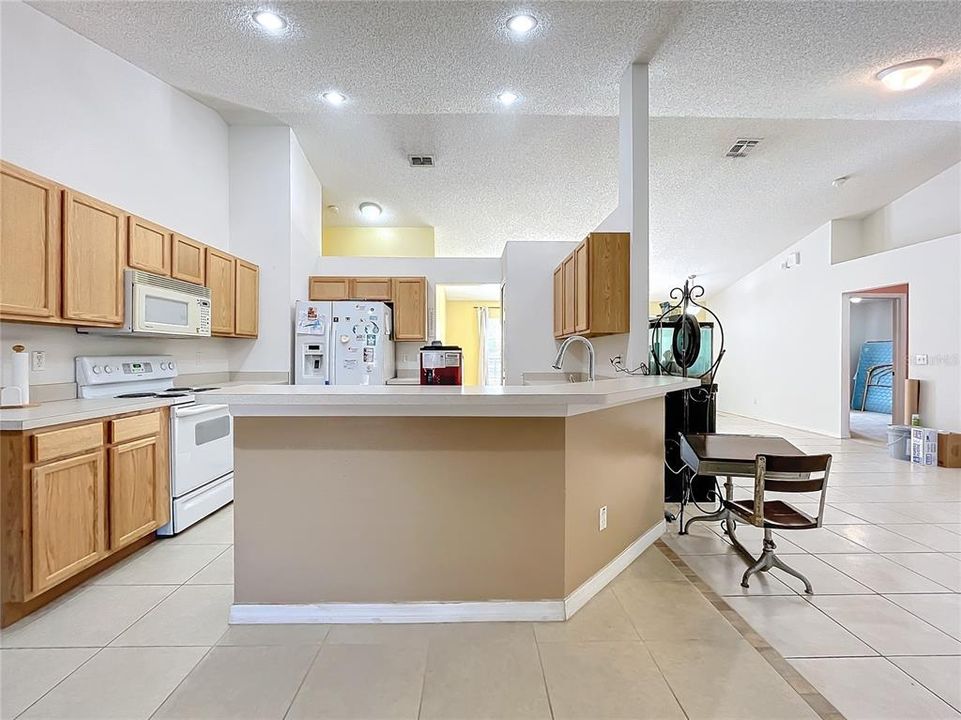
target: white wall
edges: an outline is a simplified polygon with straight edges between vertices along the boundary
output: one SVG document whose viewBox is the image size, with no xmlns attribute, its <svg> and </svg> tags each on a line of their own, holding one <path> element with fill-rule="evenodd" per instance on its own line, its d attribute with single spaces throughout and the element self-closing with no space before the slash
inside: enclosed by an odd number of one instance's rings
<svg viewBox="0 0 961 720">
<path fill-rule="evenodd" d="M 862 219 L 862 245 L 865 253 L 875 253 L 924 241 L 961 233 L 961 162 L 939 174 L 898 199 Z"/>
<path fill-rule="evenodd" d="M 216 112 L 21 2 L 0 2 L 0 104 L 0 155 L 4 159 L 224 250 L 228 245 L 228 127 Z"/>
<path fill-rule="evenodd" d="M 291 334 L 290 311 L 291 228 L 290 157 L 291 130 L 286 127 L 231 127 L 229 134 L 230 160 L 230 227 L 232 252 L 260 266 L 259 321 L 259 337 L 255 340 L 238 340 L 231 351 L 231 369 L 250 372 L 285 371 L 289 369 Z"/>
<path fill-rule="evenodd" d="M 531 371 L 549 371 L 559 345 L 553 335 L 553 270 L 577 246 L 576 242 L 532 242 L 512 241 L 506 243 L 502 257 L 504 277 L 503 320 L 504 346 L 504 366 L 506 385 L 521 385 L 523 373 Z"/>
<path fill-rule="evenodd" d="M 407 276 L 426 277 L 428 284 L 427 298 L 428 308 L 428 340 L 436 338 L 436 294 L 435 289 L 437 284 L 500 284 L 502 279 L 502 262 L 500 258 L 390 258 L 321 256 L 316 262 L 313 270 L 306 275 L 357 276 Z M 399 374 L 403 371 L 409 372 L 419 368 L 418 352 L 421 342 L 399 342 L 396 347 L 397 370 Z"/>
<path fill-rule="evenodd" d="M 228 247 L 228 128 L 216 112 L 20 2 L 1 2 L 0 7 L 0 157 L 221 249 Z M 229 340 L 137 340 L 77 335 L 73 329 L 6 323 L 1 325 L 3 377 L 7 378 L 9 346 L 17 342 L 47 352 L 47 371 L 30 375 L 34 385 L 74 381 L 73 359 L 76 354 L 167 353 L 176 355 L 183 372 L 227 370 Z"/>
<path fill-rule="evenodd" d="M 838 264 L 831 265 L 831 224 L 827 223 L 711 299 L 713 308 L 725 325 L 727 354 L 718 374 L 720 410 L 840 437 L 845 403 L 841 400 L 842 377 L 848 370 L 848 347 L 842 347 L 842 319 L 848 304 L 841 293 L 903 283 L 909 283 L 909 375 L 922 381 L 921 411 L 923 423 L 946 430 L 961 431 L 961 368 L 958 361 L 961 350 L 961 292 L 958 269 L 961 264 L 961 235 L 918 243 Z M 780 257 L 795 250 L 801 251 L 802 264 L 789 270 L 780 269 Z M 916 353 L 928 354 L 930 365 L 913 365 Z"/>
<path fill-rule="evenodd" d="M 306 297 L 308 270 L 314 266 L 320 253 L 322 188 L 293 131 L 286 127 L 244 127 L 230 127 L 230 150 L 231 250 L 260 266 L 260 308 L 259 337 L 255 340 L 237 342 L 232 351 L 230 369 L 239 372 L 290 372 L 294 302 Z"/>
<path fill-rule="evenodd" d="M 863 217 L 834 220 L 832 232 L 832 257 L 836 263 L 916 243 L 961 233 L 961 162 L 930 179 L 894 201 Z"/>
</svg>

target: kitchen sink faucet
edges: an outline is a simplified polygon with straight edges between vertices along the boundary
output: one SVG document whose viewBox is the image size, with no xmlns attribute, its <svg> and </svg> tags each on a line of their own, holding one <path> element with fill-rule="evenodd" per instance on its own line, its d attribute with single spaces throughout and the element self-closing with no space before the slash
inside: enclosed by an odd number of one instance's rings
<svg viewBox="0 0 961 720">
<path fill-rule="evenodd" d="M 579 335 L 574 335 L 565 339 L 561 345 L 555 358 L 553 365 L 556 370 L 561 370 L 564 357 L 569 347 L 574 341 L 578 341 L 586 345 L 588 352 L 588 359 L 589 363 L 588 374 L 588 381 L 595 381 L 595 352 L 592 343 L 584 337 Z"/>
</svg>

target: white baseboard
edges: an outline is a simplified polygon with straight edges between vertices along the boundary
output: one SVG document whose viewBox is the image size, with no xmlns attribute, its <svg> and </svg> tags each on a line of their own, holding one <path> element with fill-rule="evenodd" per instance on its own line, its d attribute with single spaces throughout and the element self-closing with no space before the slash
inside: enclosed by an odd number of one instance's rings
<svg viewBox="0 0 961 720">
<path fill-rule="evenodd" d="M 252 604 L 236 603 L 232 605 L 229 618 L 230 624 L 303 624 L 406 623 L 562 621 L 569 618 L 599 592 L 665 532 L 666 525 L 662 520 L 632 543 L 609 563 L 564 599 L 531 601 L 429 602 L 387 603 Z"/>
<path fill-rule="evenodd" d="M 604 588 L 660 537 L 666 532 L 666 523 L 663 519 L 634 541 L 618 555 L 564 599 L 565 619 L 570 618 L 591 599 Z"/>
<path fill-rule="evenodd" d="M 426 602 L 394 603 L 330 603 L 308 604 L 234 604 L 231 608 L 229 620 L 231 624 L 308 624 L 314 623 L 333 624 L 360 623 L 414 623 L 544 621 L 564 620 L 564 600 L 544 600 L 538 601 Z"/>
</svg>

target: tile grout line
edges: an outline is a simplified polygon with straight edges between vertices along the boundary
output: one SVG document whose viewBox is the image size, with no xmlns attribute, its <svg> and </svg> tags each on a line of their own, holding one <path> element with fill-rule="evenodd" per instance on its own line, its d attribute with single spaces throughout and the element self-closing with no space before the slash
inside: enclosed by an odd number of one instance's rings
<svg viewBox="0 0 961 720">
<path fill-rule="evenodd" d="M 658 671 L 662 679 L 674 698 L 683 715 L 686 720 L 690 720 L 690 716 L 678 697 L 674 688 L 663 671 L 654 654 L 647 645 L 640 631 L 637 627 L 632 616 L 627 611 L 622 601 L 615 588 L 611 587 L 611 592 L 621 610 L 627 618 L 639 639 Z"/>
<path fill-rule="evenodd" d="M 326 639 L 326 633 L 324 639 L 318 646 L 299 683 L 296 689 L 292 695 L 283 714 L 282 718 L 286 720 L 292 707 L 304 685 L 307 678 L 314 666 L 320 654 L 324 647 Z"/>
<path fill-rule="evenodd" d="M 778 652 L 771 646 L 728 604 L 724 598 L 713 591 L 707 585 L 686 563 L 682 557 L 678 555 L 660 539 L 654 544 L 685 576 L 713 607 L 717 609 L 722 615 L 758 653 L 822 720 L 845 720 L 843 715 Z M 799 680 L 807 686 L 803 693 L 799 688 Z"/>
<path fill-rule="evenodd" d="M 550 714 L 551 720 L 555 720 L 555 716 L 550 692 L 546 678 L 546 672 L 544 668 L 540 645 L 537 639 L 534 627 L 532 625 L 531 629 L 532 637 L 538 658 L 539 666 L 541 670 L 543 684 L 548 705 L 548 709 Z"/>
</svg>

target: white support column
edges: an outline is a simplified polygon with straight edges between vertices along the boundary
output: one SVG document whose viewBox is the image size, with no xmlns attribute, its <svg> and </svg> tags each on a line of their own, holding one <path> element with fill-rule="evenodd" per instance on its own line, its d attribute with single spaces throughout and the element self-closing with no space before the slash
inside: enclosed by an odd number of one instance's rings
<svg viewBox="0 0 961 720">
<path fill-rule="evenodd" d="M 648 319 L 649 315 L 649 189 L 649 77 L 647 64 L 632 64 L 626 70 L 621 81 L 619 103 L 619 214 L 628 221 L 631 236 L 630 259 L 630 333 L 628 343 L 627 362 L 633 368 L 648 359 L 649 347 Z"/>
</svg>

